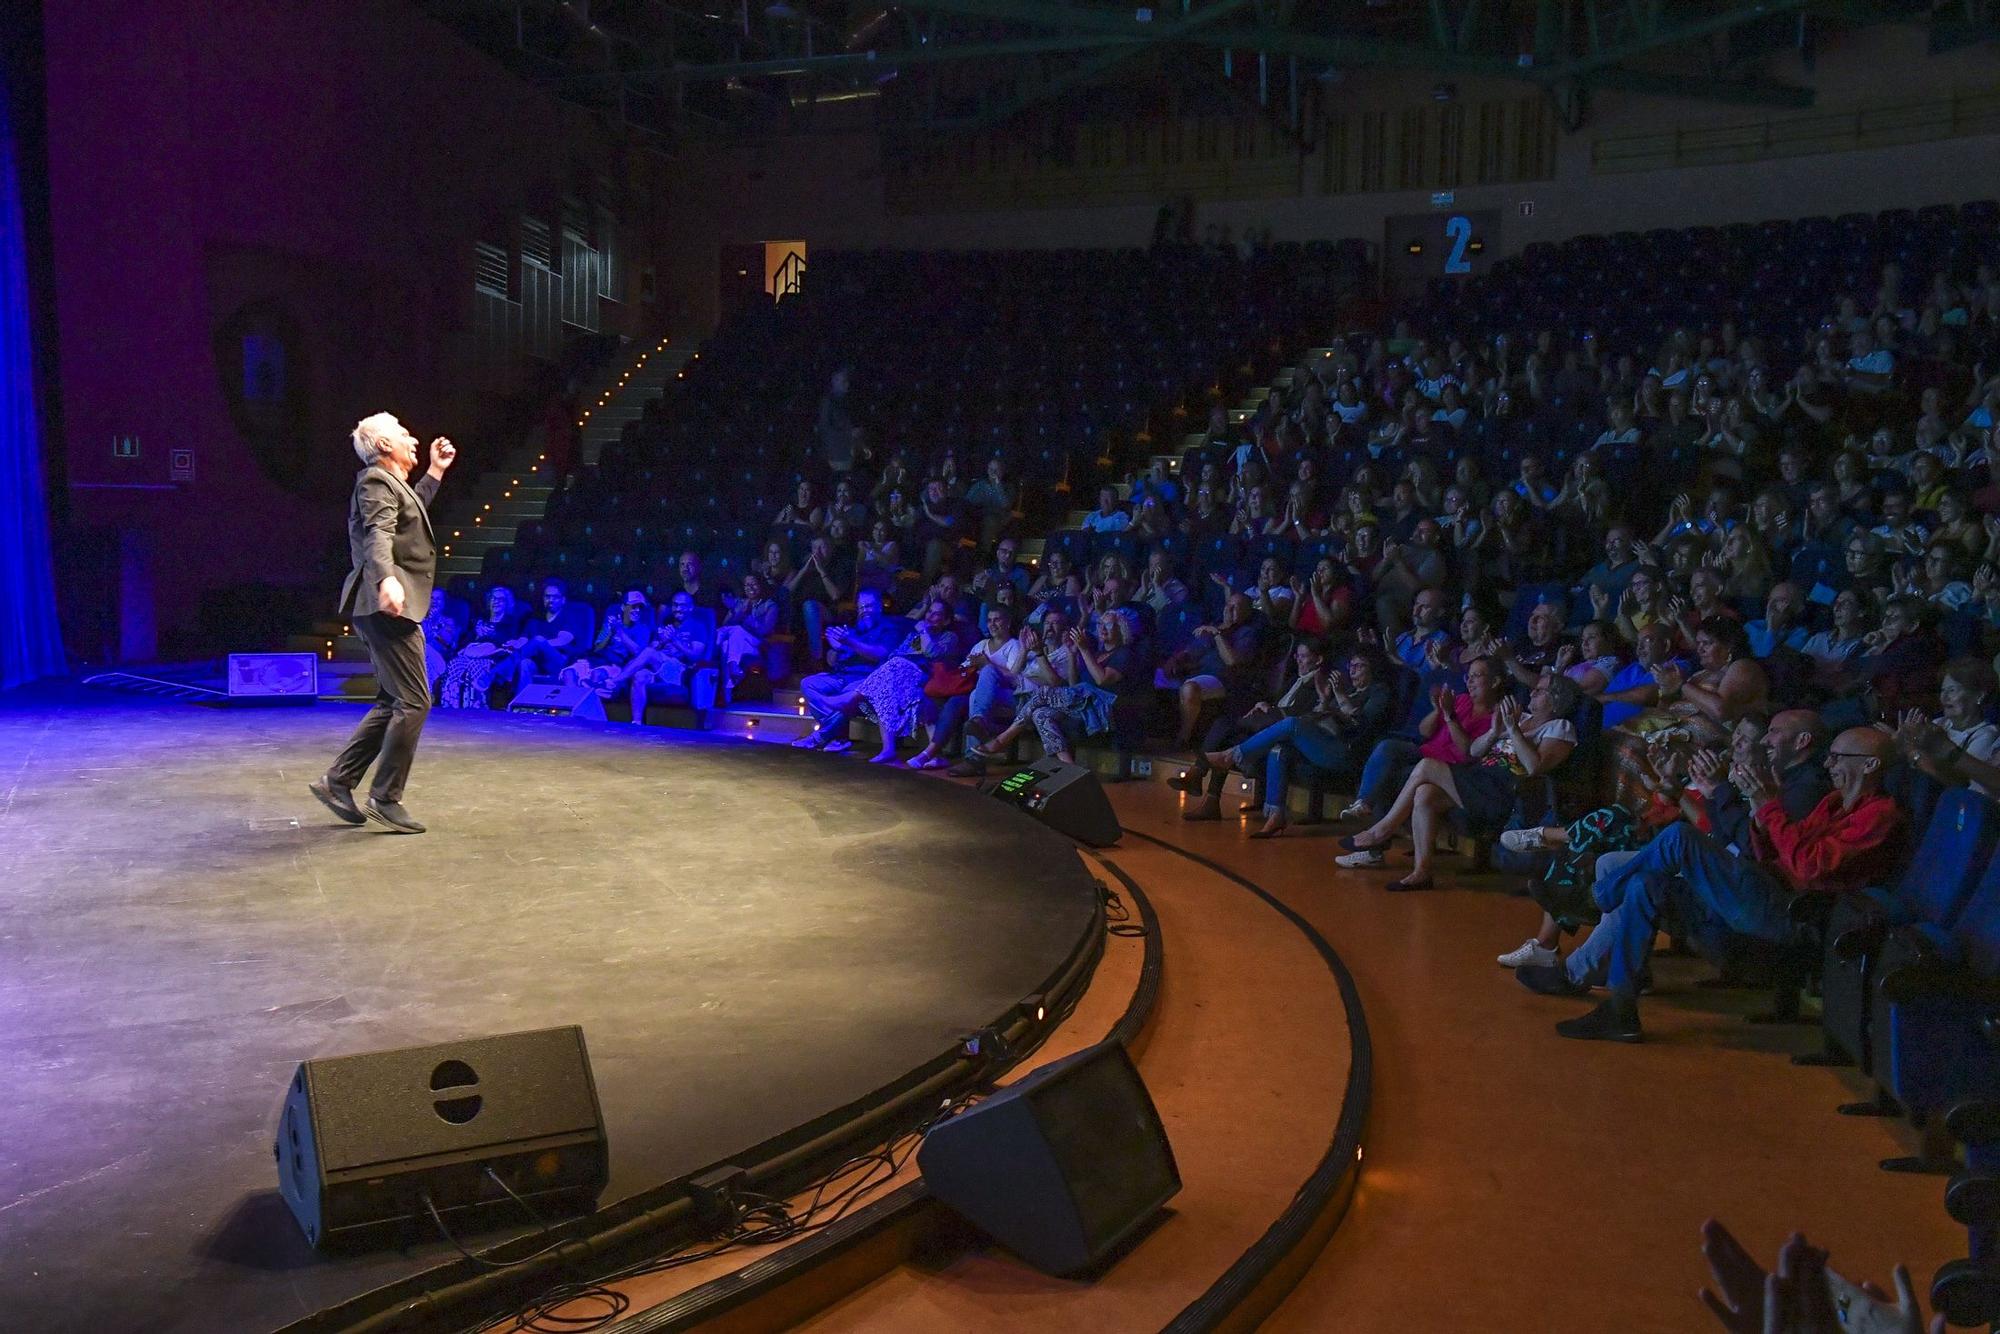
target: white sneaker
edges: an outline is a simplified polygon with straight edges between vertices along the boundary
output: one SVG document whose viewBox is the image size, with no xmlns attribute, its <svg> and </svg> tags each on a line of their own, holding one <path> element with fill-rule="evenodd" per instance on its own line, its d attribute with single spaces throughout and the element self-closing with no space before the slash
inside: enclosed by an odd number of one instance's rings
<svg viewBox="0 0 2000 1334">
<path fill-rule="evenodd" d="M 1369 808 L 1364 802 L 1357 800 L 1344 807 L 1339 813 L 1339 819 L 1344 821 L 1361 818 L 1371 813 Z"/>
<path fill-rule="evenodd" d="M 1337 856 L 1334 860 L 1337 866 L 1350 869 L 1364 869 L 1379 868 L 1387 864 L 1384 856 L 1379 850 L 1366 849 Z"/>
<path fill-rule="evenodd" d="M 1516 968 L 1527 965 L 1553 966 L 1561 957 L 1556 949 L 1541 946 L 1535 939 L 1531 938 L 1514 950 L 1497 956 L 1497 962 L 1504 968 Z"/>
<path fill-rule="evenodd" d="M 1543 846 L 1542 832 L 1539 827 L 1506 830 L 1499 835 L 1500 846 L 1510 851 L 1522 853 L 1540 850 Z"/>
</svg>

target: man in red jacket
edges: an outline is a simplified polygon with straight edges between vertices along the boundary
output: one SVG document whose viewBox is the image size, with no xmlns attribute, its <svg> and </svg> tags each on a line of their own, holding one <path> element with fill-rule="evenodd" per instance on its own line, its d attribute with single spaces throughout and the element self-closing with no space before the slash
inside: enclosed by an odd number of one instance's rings
<svg viewBox="0 0 2000 1334">
<path fill-rule="evenodd" d="M 1584 996 L 1599 982 L 1609 987 L 1610 997 L 1589 1013 L 1555 1025 L 1559 1035 L 1578 1039 L 1635 1042 L 1642 1039 L 1636 999 L 1662 911 L 1670 903 L 1695 935 L 1735 934 L 1783 944 L 1792 934 L 1789 902 L 1798 892 L 1841 893 L 1889 880 L 1895 874 L 1901 811 L 1881 790 L 1883 770 L 1893 756 L 1894 738 L 1876 728 L 1855 728 L 1840 733 L 1824 759 L 1834 790 L 1800 819 L 1788 817 L 1769 769 L 1745 774 L 1755 847 L 1737 852 L 1682 822 L 1664 830 L 1637 856 L 1596 883 L 1593 893 L 1605 916 L 1586 941 L 1561 963 L 1516 969 L 1521 984 L 1544 994 Z"/>
</svg>

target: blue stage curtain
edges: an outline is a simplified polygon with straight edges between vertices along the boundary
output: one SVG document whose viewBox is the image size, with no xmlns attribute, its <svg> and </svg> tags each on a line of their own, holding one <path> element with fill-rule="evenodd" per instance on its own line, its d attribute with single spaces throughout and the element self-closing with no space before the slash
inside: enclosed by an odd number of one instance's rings
<svg viewBox="0 0 2000 1334">
<path fill-rule="evenodd" d="M 63 671 L 65 663 L 56 613 L 52 557 L 35 400 L 25 230 L 16 149 L 9 113 L 9 91 L 0 70 L 0 690 Z"/>
</svg>

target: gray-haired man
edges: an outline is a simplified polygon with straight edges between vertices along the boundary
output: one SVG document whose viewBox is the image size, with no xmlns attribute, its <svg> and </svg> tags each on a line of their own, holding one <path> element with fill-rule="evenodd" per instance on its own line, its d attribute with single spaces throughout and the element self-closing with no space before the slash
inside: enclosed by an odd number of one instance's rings
<svg viewBox="0 0 2000 1334">
<path fill-rule="evenodd" d="M 366 642 L 378 685 L 378 698 L 324 778 L 308 785 L 313 794 L 340 818 L 355 825 L 371 818 L 398 833 L 422 833 L 425 828 L 404 810 L 400 802 L 430 705 L 422 622 L 429 608 L 436 568 L 436 542 L 426 507 L 457 456 L 455 446 L 442 436 L 431 443 L 429 469 L 413 488 L 408 482 L 417 465 L 417 439 L 390 413 L 378 413 L 358 422 L 351 439 L 362 468 L 354 485 L 348 522 L 352 568 L 343 586 L 340 609 Z M 376 772 L 364 815 L 351 795 L 372 763 Z"/>
</svg>

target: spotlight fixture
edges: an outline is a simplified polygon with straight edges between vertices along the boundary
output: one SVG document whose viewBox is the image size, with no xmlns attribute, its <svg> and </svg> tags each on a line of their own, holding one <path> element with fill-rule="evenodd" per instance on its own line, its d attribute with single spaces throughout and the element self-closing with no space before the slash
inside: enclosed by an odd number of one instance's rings
<svg viewBox="0 0 2000 1334">
<path fill-rule="evenodd" d="M 1021 1004 L 1022 1013 L 1037 1023 L 1045 1022 L 1048 1014 L 1048 1010 L 1045 997 L 1040 994 L 1035 994 L 1024 999 Z"/>
</svg>

